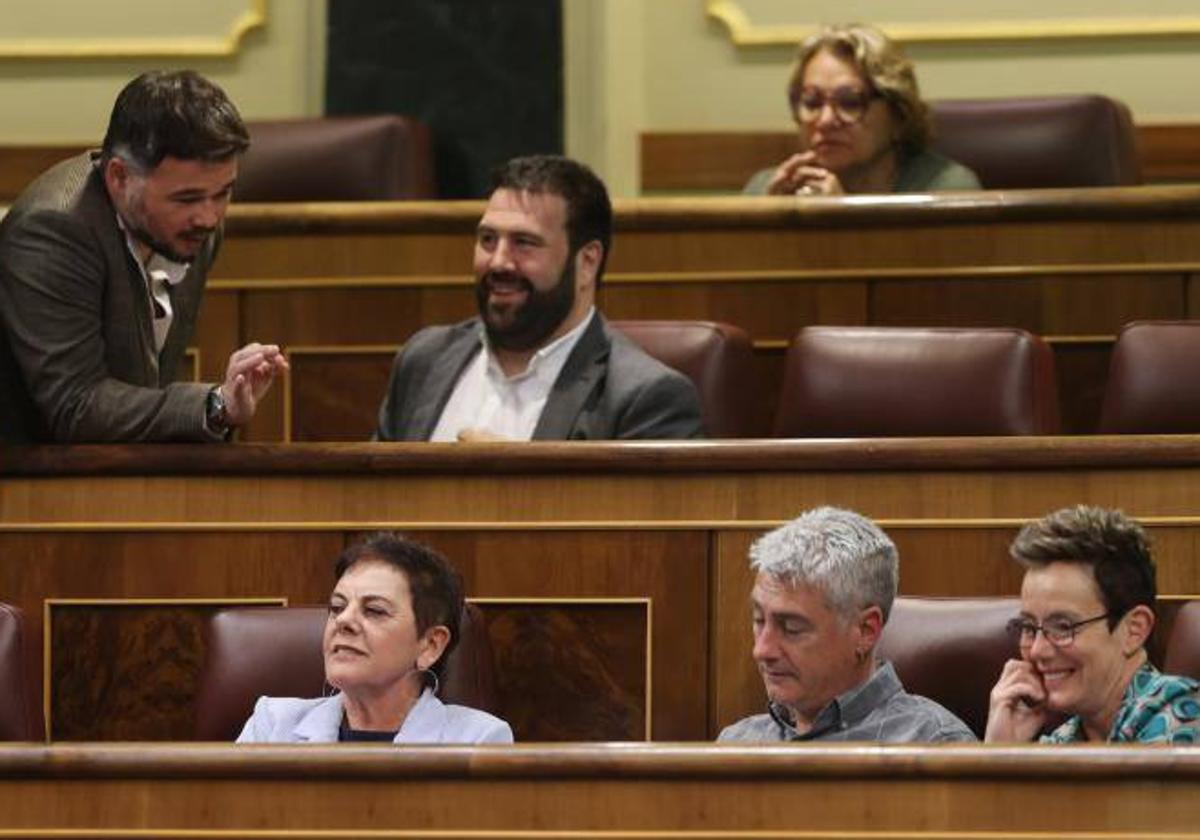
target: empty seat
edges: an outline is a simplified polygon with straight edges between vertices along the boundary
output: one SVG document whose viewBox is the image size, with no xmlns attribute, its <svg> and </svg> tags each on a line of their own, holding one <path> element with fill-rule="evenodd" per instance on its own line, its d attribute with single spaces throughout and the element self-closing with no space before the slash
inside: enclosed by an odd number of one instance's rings
<svg viewBox="0 0 1200 840">
<path fill-rule="evenodd" d="M 1200 321 L 1131 322 L 1122 329 L 1113 350 L 1098 431 L 1109 434 L 1134 433 L 1200 433 L 1200 388 L 1195 385 L 1196 371 L 1200 365 Z"/>
<path fill-rule="evenodd" d="M 431 134 L 427 126 L 412 118 L 393 115 L 358 116 L 247 122 L 252 145 L 241 161 L 235 195 L 240 202 L 350 201 L 425 199 L 436 198 Z"/>
<path fill-rule="evenodd" d="M 1166 673 L 1188 676 L 1200 680 L 1200 601 L 1191 601 L 1181 607 L 1177 613 L 1166 645 L 1162 671 Z"/>
<path fill-rule="evenodd" d="M 325 694 L 322 636 L 329 612 L 326 606 L 306 607 L 260 607 L 223 610 L 212 617 L 209 625 L 207 657 L 196 702 L 196 740 L 233 741 L 248 718 L 259 695 L 312 698 Z M 497 695 L 494 680 L 492 651 L 479 609 L 468 605 L 461 620 L 461 638 L 447 665 L 439 696 L 445 701 L 495 712 Z"/>
<path fill-rule="evenodd" d="M 627 320 L 611 322 L 611 326 L 625 334 L 653 357 L 688 376 L 694 383 L 699 394 L 706 433 L 710 438 L 760 437 L 765 430 L 754 427 L 754 372 L 751 343 L 745 331 L 736 326 L 708 321 Z"/>
<path fill-rule="evenodd" d="M 1008 659 L 1020 657 L 1016 644 L 1006 632 L 1005 625 L 1020 612 L 1020 603 L 1018 598 L 936 598 L 900 597 L 894 600 L 892 611 L 876 651 L 879 656 L 892 662 L 907 691 L 930 698 L 954 713 L 982 739 L 986 726 L 990 693 Z"/>
<path fill-rule="evenodd" d="M 44 739 L 44 729 L 41 710 L 37 702 L 36 693 L 29 678 L 31 667 L 29 642 L 25 633 L 21 612 L 18 608 L 0 602 L 0 741 L 40 741 Z"/>
<path fill-rule="evenodd" d="M 1123 103 L 1098 95 L 1082 95 L 993 99 L 945 100 L 930 103 L 935 127 L 934 148 L 974 170 L 986 189 L 1009 189 L 1133 185 L 1141 182 L 1134 127 L 1128 108 Z"/>
<path fill-rule="evenodd" d="M 800 331 L 789 346 L 774 433 L 778 437 L 855 437 L 1055 434 L 1058 430 L 1057 394 L 1051 350 L 1038 338 L 1020 329 L 893 328 L 889 327 L 807 327 Z"/>
</svg>

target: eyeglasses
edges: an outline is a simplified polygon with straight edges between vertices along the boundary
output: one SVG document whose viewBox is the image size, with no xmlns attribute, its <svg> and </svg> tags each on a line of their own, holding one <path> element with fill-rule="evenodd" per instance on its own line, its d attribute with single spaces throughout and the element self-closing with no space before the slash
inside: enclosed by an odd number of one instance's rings
<svg viewBox="0 0 1200 840">
<path fill-rule="evenodd" d="M 1073 622 L 1065 618 L 1052 618 L 1041 624 L 1026 618 L 1015 618 L 1006 623 L 1006 631 L 1023 648 L 1031 647 L 1039 631 L 1049 643 L 1057 647 L 1064 647 L 1072 644 L 1079 628 L 1109 618 L 1111 613 L 1105 613 L 1095 617 Z"/>
<path fill-rule="evenodd" d="M 850 86 L 842 86 L 828 92 L 816 87 L 805 87 L 792 94 L 791 100 L 794 113 L 798 121 L 805 123 L 816 122 L 827 104 L 831 106 L 834 114 L 841 123 L 851 124 L 859 122 L 864 116 L 872 101 L 880 96 L 876 91 L 862 89 Z"/>
</svg>

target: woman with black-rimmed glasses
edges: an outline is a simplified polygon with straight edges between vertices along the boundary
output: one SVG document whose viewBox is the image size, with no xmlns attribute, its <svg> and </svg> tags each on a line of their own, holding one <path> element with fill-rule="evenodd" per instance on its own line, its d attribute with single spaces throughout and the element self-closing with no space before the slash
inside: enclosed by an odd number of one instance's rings
<svg viewBox="0 0 1200 840">
<path fill-rule="evenodd" d="M 1155 622 L 1155 568 L 1143 529 L 1118 511 L 1079 506 L 1057 511 L 1023 528 L 1009 551 L 1025 569 L 1021 592 L 1021 613 L 1008 624 L 1021 656 L 1007 662 L 991 695 L 985 741 L 1032 741 L 1057 714 L 1070 717 L 1039 740 L 1050 743 L 1093 742 L 1194 743 L 1200 736 L 1200 683 L 1190 678 L 1160 674 L 1148 660 L 1146 646 Z"/>
<path fill-rule="evenodd" d="M 932 134 L 928 106 L 921 100 L 913 66 L 898 45 L 877 29 L 859 24 L 827 26 L 801 43 L 796 64 L 788 85 L 789 107 L 799 130 L 800 150 L 776 167 L 758 172 L 743 189 L 746 194 L 803 195 L 836 195 L 846 193 L 885 193 L 980 189 L 980 183 L 972 171 L 928 148 Z"/>
</svg>

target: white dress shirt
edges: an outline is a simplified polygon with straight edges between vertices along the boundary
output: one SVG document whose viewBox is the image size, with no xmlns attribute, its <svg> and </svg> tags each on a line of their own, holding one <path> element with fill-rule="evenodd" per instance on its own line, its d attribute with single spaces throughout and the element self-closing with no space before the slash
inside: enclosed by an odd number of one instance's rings
<svg viewBox="0 0 1200 840">
<path fill-rule="evenodd" d="M 190 264 L 175 262 L 152 250 L 150 258 L 144 264 L 139 255 L 139 242 L 129 231 L 119 214 L 117 214 L 118 225 L 124 231 L 127 248 L 139 267 L 148 290 L 147 301 L 150 309 L 157 352 L 161 353 L 173 319 L 173 313 L 168 288 L 183 281 Z"/>
<path fill-rule="evenodd" d="M 465 368 L 447 402 L 430 439 L 434 441 L 455 441 L 463 429 L 479 429 L 510 440 L 530 440 L 555 382 L 572 351 L 594 316 L 594 306 L 575 328 L 539 350 L 532 356 L 525 370 L 510 377 L 504 374 L 488 343 L 484 329 L 481 323 L 483 348 Z"/>
</svg>

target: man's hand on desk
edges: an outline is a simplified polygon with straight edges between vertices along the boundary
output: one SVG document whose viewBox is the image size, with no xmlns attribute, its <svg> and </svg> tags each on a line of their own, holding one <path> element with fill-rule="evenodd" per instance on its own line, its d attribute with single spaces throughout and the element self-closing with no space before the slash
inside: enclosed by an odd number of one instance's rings
<svg viewBox="0 0 1200 840">
<path fill-rule="evenodd" d="M 492 442 L 509 441 L 510 439 L 485 429 L 473 428 L 465 428 L 460 430 L 457 437 L 459 442 Z"/>
<path fill-rule="evenodd" d="M 236 427 L 246 424 L 253 418 L 258 404 L 277 376 L 289 368 L 288 362 L 278 346 L 252 343 L 234 352 L 230 357 L 224 381 L 219 387 L 225 403 L 226 421 L 229 426 Z"/>
</svg>

